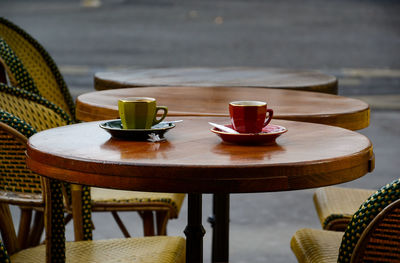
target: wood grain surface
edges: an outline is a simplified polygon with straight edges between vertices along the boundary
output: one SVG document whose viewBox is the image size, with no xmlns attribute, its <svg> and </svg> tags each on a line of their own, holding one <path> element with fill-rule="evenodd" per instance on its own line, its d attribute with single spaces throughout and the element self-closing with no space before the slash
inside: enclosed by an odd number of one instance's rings
<svg viewBox="0 0 400 263">
<path fill-rule="evenodd" d="M 94 186 L 143 191 L 195 193 L 232 193 L 291 190 L 318 187 L 345 182 L 362 176 L 373 169 L 373 157 L 372 146 L 368 138 L 355 132 L 336 127 L 310 123 L 275 120 L 271 122 L 286 127 L 288 132 L 279 137 L 276 144 L 270 145 L 246 146 L 223 143 L 210 129 L 208 121 L 225 124 L 229 122 L 229 118 L 219 117 L 182 117 L 184 121 L 166 134 L 167 141 L 161 142 L 143 142 L 129 141 L 112 138 L 107 132 L 99 127 L 99 122 L 93 122 L 71 125 L 48 130 L 36 134 L 29 139 L 27 153 L 27 164 L 34 171 L 42 175 L 68 182 Z"/>
<path fill-rule="evenodd" d="M 95 89 L 99 90 L 114 89 L 132 87 L 159 86 L 175 86 L 230 87 L 254 87 L 269 88 L 292 89 L 303 90 L 335 94 L 339 91 L 337 89 L 338 83 L 336 77 L 315 71 L 268 68 L 236 67 L 221 67 L 217 68 L 201 67 L 196 68 L 168 68 L 142 69 L 108 72 L 102 72 L 96 73 L 94 77 Z"/>
<path fill-rule="evenodd" d="M 76 103 L 76 116 L 78 120 L 87 121 L 114 119 L 119 118 L 118 109 L 118 100 L 125 97 L 138 96 L 153 97 L 157 99 L 157 105 L 163 105 L 169 108 L 168 116 L 229 116 L 228 106 L 229 102 L 239 100 L 259 100 L 268 102 L 268 108 L 274 109 L 274 118 L 281 119 L 327 124 L 354 130 L 365 128 L 369 125 L 370 111 L 368 104 L 360 100 L 335 95 L 312 92 L 261 88 L 219 87 L 148 87 L 144 88 L 130 88 L 91 92 L 78 96 Z"/>
</svg>

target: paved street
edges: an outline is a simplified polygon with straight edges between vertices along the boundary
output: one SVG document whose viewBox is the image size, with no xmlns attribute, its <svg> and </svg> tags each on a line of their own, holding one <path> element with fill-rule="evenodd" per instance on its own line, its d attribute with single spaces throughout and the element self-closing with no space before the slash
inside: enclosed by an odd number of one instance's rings
<svg viewBox="0 0 400 263">
<path fill-rule="evenodd" d="M 339 77 L 339 94 L 359 98 L 369 103 L 372 109 L 370 127 L 360 131 L 373 141 L 376 160 L 376 171 L 354 181 L 342 185 L 348 187 L 377 188 L 399 177 L 397 164 L 400 153 L 400 33 L 400 2 L 392 0 L 372 1 L 284 0 L 280 1 L 234 0 L 201 1 L 147 0 L 84 0 L 80 1 L 20 0 L 0 0 L 0 14 L 23 28 L 38 40 L 52 56 L 60 68 L 74 97 L 82 93 L 93 90 L 93 73 L 100 71 L 133 68 L 217 66 L 237 66 L 270 67 L 318 70 Z M 231 195 L 231 222 L 230 257 L 232 262 L 297 262 L 290 250 L 289 241 L 294 232 L 301 227 L 320 227 L 312 202 L 312 190 L 290 192 Z M 94 215 L 94 239 L 122 237 L 110 214 Z M 170 222 L 168 230 L 170 235 L 181 235 L 186 222 L 186 203 L 178 219 Z M 142 235 L 139 217 L 132 213 L 125 213 L 123 218 L 132 234 L 138 236 Z M 210 206 L 211 195 L 206 195 L 204 202 L 204 224 L 209 234 L 210 229 L 206 219 Z M 205 262 L 209 262 L 211 236 L 205 234 Z M 68 238 L 72 239 L 72 225 L 68 225 Z M 14 216 L 18 216 L 18 209 L 13 209 Z"/>
</svg>

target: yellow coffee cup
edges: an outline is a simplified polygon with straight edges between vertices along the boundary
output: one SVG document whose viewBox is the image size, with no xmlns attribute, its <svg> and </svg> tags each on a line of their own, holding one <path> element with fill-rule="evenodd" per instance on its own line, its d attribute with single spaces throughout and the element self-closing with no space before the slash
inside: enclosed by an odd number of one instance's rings
<svg viewBox="0 0 400 263">
<path fill-rule="evenodd" d="M 163 106 L 156 106 L 156 99 L 147 97 L 127 97 L 129 98 L 120 99 L 118 102 L 118 107 L 122 125 L 123 129 L 149 129 L 153 126 L 161 122 L 166 116 L 168 111 L 167 107 Z M 157 114 L 159 110 L 163 111 L 162 116 L 157 120 Z"/>
</svg>

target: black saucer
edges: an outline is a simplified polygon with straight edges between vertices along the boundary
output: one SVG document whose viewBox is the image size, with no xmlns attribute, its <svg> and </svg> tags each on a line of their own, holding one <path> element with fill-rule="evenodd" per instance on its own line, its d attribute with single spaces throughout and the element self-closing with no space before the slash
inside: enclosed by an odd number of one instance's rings
<svg viewBox="0 0 400 263">
<path fill-rule="evenodd" d="M 114 137 L 129 140 L 144 141 L 148 140 L 152 141 L 152 137 L 157 136 L 161 139 L 163 139 L 166 132 L 171 129 L 175 127 L 175 124 L 167 122 L 162 122 L 158 124 L 151 127 L 151 129 L 123 129 L 122 124 L 120 119 L 115 120 L 111 120 L 100 124 L 99 126 L 104 129 L 108 132 Z"/>
</svg>

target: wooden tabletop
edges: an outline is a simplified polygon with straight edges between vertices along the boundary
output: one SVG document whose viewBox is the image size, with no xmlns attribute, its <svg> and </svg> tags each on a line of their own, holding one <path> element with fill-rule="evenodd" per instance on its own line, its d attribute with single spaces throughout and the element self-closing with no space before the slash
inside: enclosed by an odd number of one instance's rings
<svg viewBox="0 0 400 263">
<path fill-rule="evenodd" d="M 30 137 L 27 150 L 27 166 L 39 174 L 64 181 L 94 186 L 143 191 L 195 193 L 231 193 L 291 190 L 324 186 L 345 182 L 362 176 L 373 169 L 373 157 L 372 146 L 368 138 L 355 132 L 332 126 L 300 122 L 273 120 L 272 123 L 286 127 L 289 131 L 279 137 L 276 144 L 263 146 L 246 146 L 222 143 L 220 138 L 210 131 L 210 127 L 207 122 L 228 123 L 229 119 L 225 117 L 183 117 L 183 122 L 178 124 L 166 134 L 167 142 L 139 142 L 114 139 L 104 130 L 99 127 L 99 122 L 92 122 L 76 124 L 43 131 Z"/>
<path fill-rule="evenodd" d="M 326 93 L 337 94 L 337 81 L 336 77 L 318 72 L 303 70 L 294 70 L 271 68 L 231 67 L 210 68 L 202 67 L 200 68 L 172 68 L 142 69 L 108 72 L 102 72 L 96 73 L 94 77 L 95 89 L 100 90 L 134 87 L 155 86 L 174 86 L 219 87 L 250 87 L 271 88 L 294 89 L 321 92 Z"/>
<path fill-rule="evenodd" d="M 76 103 L 76 118 L 83 121 L 89 121 L 109 119 L 115 119 L 119 117 L 118 110 L 118 100 L 125 97 L 138 96 L 153 97 L 157 99 L 157 105 L 168 106 L 168 116 L 229 116 L 228 103 L 237 100 L 259 100 L 268 102 L 268 107 L 274 109 L 274 118 L 281 119 L 327 124 L 354 130 L 365 128 L 369 125 L 370 110 L 368 105 L 360 100 L 334 95 L 321 93 L 278 89 L 231 87 L 147 87 L 145 88 L 130 88 L 91 92 L 78 96 Z"/>
</svg>

